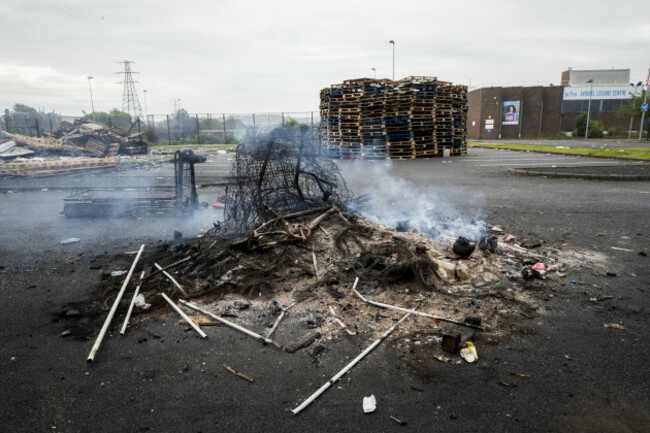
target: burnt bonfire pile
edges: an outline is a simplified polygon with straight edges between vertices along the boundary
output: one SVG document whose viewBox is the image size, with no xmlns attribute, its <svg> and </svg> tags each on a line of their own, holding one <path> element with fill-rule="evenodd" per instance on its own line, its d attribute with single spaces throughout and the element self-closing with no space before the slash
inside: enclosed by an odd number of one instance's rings
<svg viewBox="0 0 650 433">
<path fill-rule="evenodd" d="M 161 245 L 144 255 L 139 264 L 143 271 L 134 319 L 170 304 L 161 294 L 208 307 L 212 316 L 199 318 L 202 322 L 231 317 L 257 331 L 267 343 L 284 316 L 282 332 L 277 332 L 273 342 L 291 351 L 333 334 L 376 333 L 394 323 L 395 315 L 423 304 L 415 316 L 399 327 L 402 334 L 425 333 L 435 342 L 448 333 L 463 332 L 463 338 L 469 338 L 479 329 L 483 338 L 495 338 L 526 330 L 544 294 L 541 271 L 524 272 L 540 261 L 551 266 L 555 260 L 503 241 L 505 236 L 493 230 L 480 242 L 441 236 L 434 240 L 429 234 L 377 225 L 350 211 L 351 195 L 336 165 L 321 153 L 318 140 L 308 130 L 278 130 L 264 137 L 251 131 L 237 150 L 226 195 L 225 220 L 200 238 Z M 107 277 L 103 283 L 103 300 L 113 298 L 120 279 Z M 301 325 L 310 332 L 295 334 Z M 122 308 L 129 307 L 125 297 Z"/>
<path fill-rule="evenodd" d="M 391 334 L 391 349 L 415 370 L 427 375 L 426 361 L 453 363 L 477 361 L 477 346 L 496 343 L 505 336 L 529 332 L 542 299 L 549 299 L 543 279 L 551 270 L 559 270 L 550 256 L 533 253 L 512 243 L 512 238 L 492 228 L 482 240 L 440 236 L 434 240 L 430 234 L 377 225 L 350 211 L 351 195 L 335 163 L 321 155 L 318 139 L 305 130 L 283 130 L 264 137 L 251 132 L 237 149 L 229 188 L 226 194 L 225 223 L 217 225 L 200 238 L 162 245 L 144 255 L 142 245 L 125 280 L 105 276 L 100 306 L 113 304 L 87 360 L 93 360 L 115 312 L 122 319 L 121 332 L 151 314 L 179 314 L 182 327 L 191 327 L 200 337 L 207 337 L 206 325 L 222 325 L 291 353 L 311 345 L 310 354 L 317 364 L 336 357 L 333 346 L 326 344 L 339 338 L 375 339 L 358 357 L 292 412 L 297 414 Z M 226 370 L 250 382 L 254 379 L 225 365 Z M 137 287 L 120 302 L 130 284 Z M 119 258 L 124 266 L 132 259 Z M 334 356 L 320 358 L 331 350 Z"/>
</svg>

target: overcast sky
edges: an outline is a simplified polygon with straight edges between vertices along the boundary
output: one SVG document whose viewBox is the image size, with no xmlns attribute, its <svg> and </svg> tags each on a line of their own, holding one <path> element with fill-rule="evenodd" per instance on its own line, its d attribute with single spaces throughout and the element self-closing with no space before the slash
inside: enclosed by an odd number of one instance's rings
<svg viewBox="0 0 650 433">
<path fill-rule="evenodd" d="M 563 69 L 630 68 L 632 81 L 644 79 L 650 66 L 650 16 L 646 1 L 489 1 L 485 0 L 427 1 L 360 1 L 186 0 L 182 1 L 86 0 L 1 0 L 0 5 L 0 109 L 10 108 L 17 102 L 74 116 L 91 110 L 87 76 L 91 76 L 96 111 L 121 107 L 122 91 L 119 60 L 134 60 L 140 100 L 144 111 L 143 89 L 147 89 L 148 113 L 171 113 L 174 98 L 191 113 L 294 111 L 318 110 L 320 88 L 351 78 L 372 77 L 374 66 L 378 77 L 392 77 L 392 48 L 388 41 L 395 40 L 395 76 L 426 75 L 457 83 L 479 85 L 559 84 Z"/>
</svg>

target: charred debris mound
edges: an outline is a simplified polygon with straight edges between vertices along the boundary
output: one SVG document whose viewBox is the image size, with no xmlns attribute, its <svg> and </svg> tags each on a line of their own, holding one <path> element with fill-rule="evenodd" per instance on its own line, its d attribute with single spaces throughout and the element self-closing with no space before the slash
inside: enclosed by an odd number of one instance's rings
<svg viewBox="0 0 650 433">
<path fill-rule="evenodd" d="M 89 157 L 109 157 L 118 155 L 138 155 L 147 153 L 148 146 L 144 139 L 145 132 L 140 132 L 132 134 L 128 131 L 124 131 L 118 128 L 108 127 L 95 123 L 87 122 L 76 119 L 74 123 L 63 121 L 55 131 L 43 131 L 40 137 L 31 137 L 19 134 L 15 134 L 2 131 L 3 134 L 14 142 L 16 147 L 25 148 L 25 152 L 21 153 L 22 156 L 57 157 L 65 156 L 70 157 L 84 156 Z M 15 150 L 10 149 L 7 145 L 7 150 Z"/>
<path fill-rule="evenodd" d="M 499 336 L 524 331 L 522 323 L 534 316 L 546 283 L 540 279 L 522 280 L 521 269 L 540 261 L 553 261 L 548 257 L 498 240 L 500 233 L 493 232 L 487 248 L 474 248 L 462 258 L 451 249 L 456 239 L 443 235 L 435 240 L 425 233 L 403 232 L 367 221 L 347 208 L 352 197 L 336 165 L 322 153 L 318 139 L 307 130 L 279 130 L 265 137 L 251 131 L 237 148 L 225 201 L 225 221 L 211 229 L 201 238 L 160 245 L 142 256 L 139 267 L 146 272 L 141 291 L 152 312 L 159 307 L 168 308 L 160 293 L 202 304 L 225 316 L 232 315 L 233 301 L 244 302 L 248 311 L 258 311 L 256 316 L 237 315 L 252 328 L 270 327 L 273 322 L 258 318 L 277 316 L 286 306 L 295 305 L 290 314 L 308 316 L 310 327 L 319 327 L 319 335 L 342 331 L 335 323 L 342 322 L 355 332 L 374 332 L 391 325 L 397 312 L 378 308 L 365 302 L 361 297 L 406 308 L 422 303 L 421 310 L 450 320 L 441 322 L 417 316 L 401 325 L 401 333 L 426 332 L 439 333 L 452 323 L 463 324 L 469 315 L 474 324 L 479 316 L 487 335 Z M 102 284 L 104 304 L 114 295 L 119 283 L 118 279 L 107 277 Z M 178 284 L 173 284 L 154 264 L 167 268 Z M 351 288 L 356 277 L 359 281 L 356 294 Z M 136 309 L 142 319 L 145 311 Z"/>
</svg>

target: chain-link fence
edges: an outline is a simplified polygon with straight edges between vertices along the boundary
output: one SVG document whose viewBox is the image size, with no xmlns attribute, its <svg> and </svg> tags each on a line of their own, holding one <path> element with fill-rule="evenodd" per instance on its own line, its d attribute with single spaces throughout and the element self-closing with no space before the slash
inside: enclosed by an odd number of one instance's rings
<svg viewBox="0 0 650 433">
<path fill-rule="evenodd" d="M 162 115 L 154 114 L 147 115 L 144 123 L 157 138 L 160 143 L 173 144 L 177 142 L 205 144 L 233 143 L 242 138 L 249 127 L 256 127 L 263 131 L 269 131 L 277 127 L 289 125 L 305 125 L 313 127 L 319 126 L 320 122 L 319 113 L 314 111 L 302 112 L 235 113 L 214 113 L 192 114 L 183 110 L 179 110 L 173 114 Z"/>
<path fill-rule="evenodd" d="M 5 131 L 11 133 L 24 135 L 34 137 L 39 137 L 43 131 L 47 131 L 54 130 L 58 127 L 62 120 L 62 116 L 54 113 L 37 113 L 37 114 L 17 112 L 12 112 L 6 110 L 0 117 L 0 131 Z M 4 138 L 0 133 L 0 139 Z"/>
<path fill-rule="evenodd" d="M 132 133 L 146 130 L 150 138 L 155 138 L 160 144 L 210 144 L 235 143 L 244 136 L 247 127 L 257 127 L 264 133 L 277 127 L 291 125 L 304 125 L 317 128 L 320 124 L 320 116 L 318 111 L 294 112 L 232 113 L 190 113 L 181 109 L 172 114 L 150 114 L 139 122 L 131 120 L 130 116 L 111 117 L 99 116 L 96 121 L 110 127 L 117 127 Z M 56 129 L 63 120 L 70 122 L 82 117 L 65 116 L 40 113 L 36 116 L 6 111 L 0 119 L 0 129 L 9 132 L 38 137 L 43 131 Z"/>
</svg>

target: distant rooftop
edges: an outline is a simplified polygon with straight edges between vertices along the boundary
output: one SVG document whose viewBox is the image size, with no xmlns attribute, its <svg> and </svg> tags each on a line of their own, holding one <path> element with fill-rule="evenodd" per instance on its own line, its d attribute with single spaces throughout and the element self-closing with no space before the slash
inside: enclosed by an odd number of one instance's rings
<svg viewBox="0 0 650 433">
<path fill-rule="evenodd" d="M 582 87 L 589 86 L 588 81 L 593 79 L 593 87 L 606 86 L 618 86 L 629 85 L 630 81 L 630 69 L 613 69 L 577 70 L 570 68 L 566 71 L 563 71 L 561 77 L 561 86 Z"/>
</svg>

